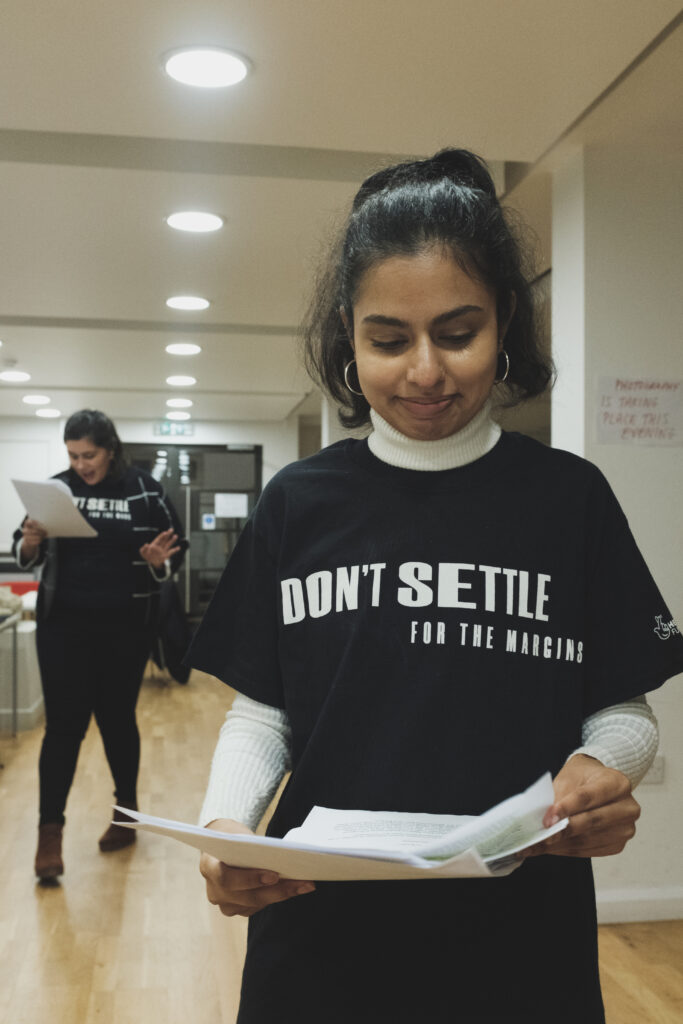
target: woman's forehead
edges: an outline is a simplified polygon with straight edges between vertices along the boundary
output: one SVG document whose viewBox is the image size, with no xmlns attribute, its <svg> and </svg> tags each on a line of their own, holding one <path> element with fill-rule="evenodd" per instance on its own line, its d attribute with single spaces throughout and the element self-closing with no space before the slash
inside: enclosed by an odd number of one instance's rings
<svg viewBox="0 0 683 1024">
<path fill-rule="evenodd" d="M 76 453 L 80 453 L 89 450 L 97 450 L 100 446 L 95 444 L 92 438 L 88 437 L 84 437 L 79 439 L 70 439 L 66 441 L 67 450 Z"/>
<path fill-rule="evenodd" d="M 375 263 L 366 272 L 359 283 L 354 303 L 355 307 L 372 305 L 399 307 L 404 309 L 415 304 L 433 301 L 451 306 L 488 304 L 495 297 L 492 289 L 478 277 L 469 272 L 450 252 L 440 248 L 427 250 L 411 255 L 391 256 Z M 373 312 L 384 312 L 380 309 Z"/>
</svg>

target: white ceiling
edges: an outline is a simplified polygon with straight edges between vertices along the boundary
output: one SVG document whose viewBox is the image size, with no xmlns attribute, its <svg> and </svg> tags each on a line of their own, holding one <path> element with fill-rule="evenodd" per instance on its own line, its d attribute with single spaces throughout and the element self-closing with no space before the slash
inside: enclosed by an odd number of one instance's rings
<svg viewBox="0 0 683 1024">
<path fill-rule="evenodd" d="M 33 375 L 29 385 L 0 385 L 0 416 L 35 415 L 20 399 L 28 391 L 47 393 L 65 414 L 87 404 L 102 408 L 115 418 L 160 419 L 171 391 L 163 382 L 172 371 L 196 375 L 193 415 L 200 420 L 281 420 L 298 407 L 311 387 L 297 363 L 295 334 L 320 250 L 365 174 L 401 154 L 428 154 L 447 144 L 466 145 L 491 160 L 502 183 L 505 161 L 535 162 L 679 14 L 679 0 L 421 0 L 204 0 L 121 0 L 113 5 L 88 0 L 4 0 L 0 41 L 0 364 L 11 361 Z M 193 90 L 170 80 L 160 68 L 163 52 L 191 43 L 229 46 L 252 59 L 254 73 L 230 91 Z M 173 232 L 163 221 L 171 211 L 190 208 L 213 210 L 226 218 L 222 232 L 202 237 Z M 185 314 L 166 309 L 165 299 L 176 293 L 196 293 L 211 299 L 209 311 Z M 204 347 L 200 356 L 180 358 L 165 354 L 166 343 L 192 339 Z M 638 117 L 665 108 L 660 97 L 650 96 Z"/>
</svg>

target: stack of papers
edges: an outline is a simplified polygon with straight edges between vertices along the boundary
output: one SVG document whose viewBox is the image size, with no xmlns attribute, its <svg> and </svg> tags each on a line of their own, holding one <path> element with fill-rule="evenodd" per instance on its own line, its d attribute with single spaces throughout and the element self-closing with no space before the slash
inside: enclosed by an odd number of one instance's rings
<svg viewBox="0 0 683 1024">
<path fill-rule="evenodd" d="M 220 832 L 120 808 L 127 815 L 135 819 L 129 827 L 168 836 L 205 852 L 231 866 L 274 870 L 286 878 L 321 881 L 476 877 L 494 877 L 508 874 L 521 864 L 517 854 L 567 827 L 567 818 L 545 830 L 541 821 L 554 800 L 551 773 L 547 773 L 526 790 L 478 816 L 437 815 L 421 813 L 353 811 L 314 807 L 300 827 L 291 830 L 283 839 Z"/>
</svg>

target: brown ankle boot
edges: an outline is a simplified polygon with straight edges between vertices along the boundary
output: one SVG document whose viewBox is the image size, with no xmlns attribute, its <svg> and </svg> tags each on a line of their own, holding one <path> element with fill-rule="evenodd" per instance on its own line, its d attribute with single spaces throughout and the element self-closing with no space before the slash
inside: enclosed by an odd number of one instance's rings
<svg viewBox="0 0 683 1024">
<path fill-rule="evenodd" d="M 133 844 L 136 840 L 136 830 L 111 823 L 99 840 L 99 847 L 102 852 L 109 852 L 117 850 Z M 113 821 L 130 821 L 134 820 L 119 810 L 115 809 L 113 813 Z M 137 806 L 121 804 L 124 806 L 130 806 L 130 809 L 137 810 Z"/>
<path fill-rule="evenodd" d="M 39 835 L 38 846 L 35 859 L 35 873 L 41 879 L 49 879 L 54 878 L 64 873 L 64 867 L 62 859 L 62 841 L 63 825 L 51 823 L 39 825 Z"/>
</svg>

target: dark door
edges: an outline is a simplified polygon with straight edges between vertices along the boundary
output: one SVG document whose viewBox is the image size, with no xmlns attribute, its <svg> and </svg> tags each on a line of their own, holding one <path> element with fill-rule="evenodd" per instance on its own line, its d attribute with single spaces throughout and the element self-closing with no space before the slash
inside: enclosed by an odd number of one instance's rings
<svg viewBox="0 0 683 1024">
<path fill-rule="evenodd" d="M 192 445 L 162 442 L 153 444 L 126 443 L 125 452 L 131 463 L 148 471 L 162 484 L 179 515 L 190 544 L 178 581 L 186 612 L 191 622 L 197 622 L 201 619 L 227 560 L 261 491 L 262 450 L 259 446 Z"/>
</svg>

